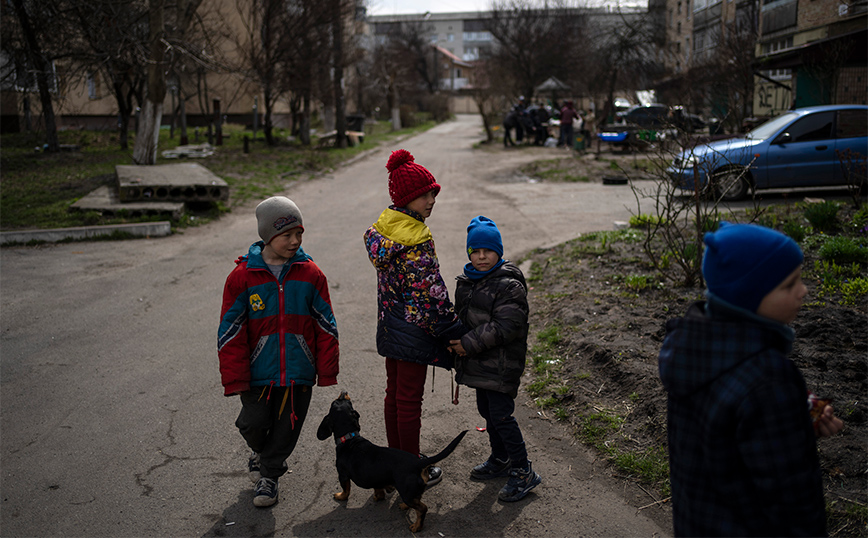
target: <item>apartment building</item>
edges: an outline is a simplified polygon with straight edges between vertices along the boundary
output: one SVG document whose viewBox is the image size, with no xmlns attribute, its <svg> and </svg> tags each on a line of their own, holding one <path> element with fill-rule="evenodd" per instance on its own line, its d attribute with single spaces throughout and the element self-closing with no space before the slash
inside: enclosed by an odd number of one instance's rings
<svg viewBox="0 0 868 538">
<path fill-rule="evenodd" d="M 757 65 L 760 76 L 754 101 L 755 115 L 769 116 L 786 109 L 828 103 L 847 103 L 866 104 L 868 98 L 868 0 L 761 0 L 760 33 L 756 48 Z"/>
</svg>

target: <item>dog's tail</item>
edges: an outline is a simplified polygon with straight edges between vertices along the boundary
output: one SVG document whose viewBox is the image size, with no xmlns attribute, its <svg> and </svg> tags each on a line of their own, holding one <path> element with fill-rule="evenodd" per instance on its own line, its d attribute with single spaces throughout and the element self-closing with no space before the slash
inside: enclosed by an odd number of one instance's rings
<svg viewBox="0 0 868 538">
<path fill-rule="evenodd" d="M 428 457 L 420 458 L 419 465 L 420 470 L 429 465 L 435 464 L 449 456 L 454 450 L 466 434 L 467 434 L 468 430 L 464 430 L 458 435 L 452 441 L 446 448 L 436 455 Z"/>
</svg>

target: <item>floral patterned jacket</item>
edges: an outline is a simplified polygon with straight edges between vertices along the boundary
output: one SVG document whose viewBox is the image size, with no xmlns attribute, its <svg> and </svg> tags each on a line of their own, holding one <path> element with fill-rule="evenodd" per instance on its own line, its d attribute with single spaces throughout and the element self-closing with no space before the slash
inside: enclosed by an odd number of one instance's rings
<svg viewBox="0 0 868 538">
<path fill-rule="evenodd" d="M 369 258 L 377 271 L 378 285 L 378 310 L 377 343 L 378 353 L 385 357 L 449 368 L 453 367 L 453 358 L 446 348 L 449 340 L 460 338 L 466 331 L 456 315 L 445 284 L 441 276 L 431 232 L 418 214 L 408 209 L 390 206 L 366 232 L 364 238 Z"/>
</svg>

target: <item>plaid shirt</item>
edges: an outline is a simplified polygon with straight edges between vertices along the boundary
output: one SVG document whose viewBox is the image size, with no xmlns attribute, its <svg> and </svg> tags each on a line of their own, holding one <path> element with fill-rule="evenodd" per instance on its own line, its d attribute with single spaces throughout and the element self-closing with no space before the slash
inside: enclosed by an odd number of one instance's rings
<svg viewBox="0 0 868 538">
<path fill-rule="evenodd" d="M 708 315 L 704 301 L 692 305 L 684 317 L 670 320 L 659 358 L 660 377 L 668 394 L 668 433 L 675 536 L 825 536 L 825 507 L 815 435 L 807 409 L 807 390 L 799 369 L 785 356 L 791 349 L 793 331 L 784 325 L 730 307 L 709 296 L 714 315 Z"/>
</svg>

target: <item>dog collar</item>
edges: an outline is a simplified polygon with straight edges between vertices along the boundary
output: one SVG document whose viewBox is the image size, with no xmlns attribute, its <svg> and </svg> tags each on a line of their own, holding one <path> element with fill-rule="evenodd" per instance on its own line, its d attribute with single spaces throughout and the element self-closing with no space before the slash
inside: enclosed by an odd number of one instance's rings
<svg viewBox="0 0 868 538">
<path fill-rule="evenodd" d="M 357 432 L 352 432 L 348 434 L 336 439 L 336 444 L 341 444 L 346 442 L 350 440 L 359 435 L 359 433 Z"/>
</svg>

